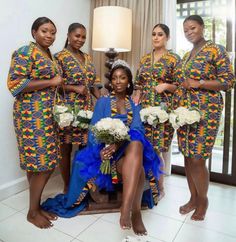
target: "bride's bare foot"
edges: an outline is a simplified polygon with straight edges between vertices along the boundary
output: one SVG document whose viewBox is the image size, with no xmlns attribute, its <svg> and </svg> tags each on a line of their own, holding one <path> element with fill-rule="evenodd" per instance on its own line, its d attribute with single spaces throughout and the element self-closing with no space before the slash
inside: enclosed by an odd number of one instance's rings
<svg viewBox="0 0 236 242">
<path fill-rule="evenodd" d="M 195 201 L 190 199 L 190 201 L 184 205 L 182 206 L 180 206 L 179 210 L 180 214 L 184 215 L 187 214 L 195 209 L 196 209 L 196 203 Z"/>
<path fill-rule="evenodd" d="M 198 198 L 197 201 L 197 205 L 196 209 L 191 217 L 191 219 L 196 221 L 200 221 L 204 220 L 205 216 L 208 206 L 208 198 Z"/>
<path fill-rule="evenodd" d="M 126 230 L 129 229 L 127 230 L 131 229 L 131 220 L 130 211 L 126 209 L 122 208 L 121 209 L 120 224 L 121 228 Z"/>
<path fill-rule="evenodd" d="M 141 211 L 134 211 L 136 212 L 132 212 L 131 220 L 132 222 L 132 227 L 135 234 L 140 235 L 147 235 L 147 231 L 144 225 L 142 220 Z"/>
<path fill-rule="evenodd" d="M 58 216 L 57 215 L 50 212 L 46 211 L 42 209 L 41 208 L 40 213 L 49 220 L 53 220 L 54 221 L 58 219 Z"/>
<path fill-rule="evenodd" d="M 52 227 L 53 225 L 48 219 L 41 214 L 40 210 L 35 210 L 31 211 L 28 211 L 27 218 L 28 221 L 33 224 L 37 227 L 43 229 Z"/>
</svg>

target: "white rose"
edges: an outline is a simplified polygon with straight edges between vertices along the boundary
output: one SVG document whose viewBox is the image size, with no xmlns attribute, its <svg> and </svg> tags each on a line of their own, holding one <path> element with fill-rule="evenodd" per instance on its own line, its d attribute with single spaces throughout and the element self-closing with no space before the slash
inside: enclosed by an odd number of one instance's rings
<svg viewBox="0 0 236 242">
<path fill-rule="evenodd" d="M 172 125 L 174 129 L 178 129 L 180 127 L 177 123 L 176 120 L 177 122 L 177 115 L 173 112 L 169 114 L 169 120 Z"/>
<path fill-rule="evenodd" d="M 86 112 L 84 110 L 80 110 L 77 115 L 78 116 L 85 118 L 86 118 Z"/>
<path fill-rule="evenodd" d="M 157 118 L 151 115 L 149 115 L 147 119 L 147 123 L 150 125 L 153 125 L 154 121 L 154 120 Z"/>
<path fill-rule="evenodd" d="M 87 113 L 87 117 L 88 119 L 92 119 L 93 113 L 93 112 L 88 110 L 86 113 Z"/>
<path fill-rule="evenodd" d="M 201 117 L 199 112 L 195 110 L 191 110 L 186 118 L 186 123 L 188 124 L 192 124 L 196 122 L 199 122 Z"/>
<path fill-rule="evenodd" d="M 159 110 L 161 111 L 158 113 L 159 122 L 162 123 L 166 122 L 169 118 L 169 116 L 167 112 L 163 110 Z"/>
<path fill-rule="evenodd" d="M 54 111 L 57 113 L 65 113 L 68 109 L 68 107 L 61 105 L 57 105 L 54 107 Z"/>
</svg>

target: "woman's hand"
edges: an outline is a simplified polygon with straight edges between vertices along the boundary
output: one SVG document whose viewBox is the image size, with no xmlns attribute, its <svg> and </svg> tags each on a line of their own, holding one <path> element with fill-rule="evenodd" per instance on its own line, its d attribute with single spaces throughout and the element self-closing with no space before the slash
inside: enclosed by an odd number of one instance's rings
<svg viewBox="0 0 236 242">
<path fill-rule="evenodd" d="M 119 144 L 112 144 L 108 146 L 103 148 L 100 153 L 101 160 L 111 159 L 113 158 L 113 154 L 117 151 L 120 146 Z"/>
<path fill-rule="evenodd" d="M 52 87 L 54 87 L 59 86 L 63 84 L 63 80 L 61 76 L 58 75 L 56 76 L 53 78 L 52 78 L 50 82 Z"/>
<path fill-rule="evenodd" d="M 109 92 L 104 86 L 101 90 L 101 96 L 102 96 L 106 97 L 109 96 Z"/>
<path fill-rule="evenodd" d="M 198 80 L 196 80 L 188 78 L 188 82 L 191 88 L 199 88 L 201 84 Z"/>
<path fill-rule="evenodd" d="M 160 94 L 167 90 L 166 87 L 167 87 L 166 83 L 162 83 L 154 87 L 155 91 Z"/>
<path fill-rule="evenodd" d="M 190 79 L 192 78 L 187 78 L 182 84 L 182 85 L 184 88 L 190 90 L 188 89 L 195 88 L 199 88 L 201 84 L 200 83 L 198 80 Z"/>
<path fill-rule="evenodd" d="M 86 96 L 88 92 L 87 87 L 83 85 L 74 85 L 74 91 L 79 94 Z"/>
<path fill-rule="evenodd" d="M 136 90 L 132 96 L 131 97 L 134 103 L 137 105 L 141 102 L 141 91 L 140 90 Z"/>
</svg>

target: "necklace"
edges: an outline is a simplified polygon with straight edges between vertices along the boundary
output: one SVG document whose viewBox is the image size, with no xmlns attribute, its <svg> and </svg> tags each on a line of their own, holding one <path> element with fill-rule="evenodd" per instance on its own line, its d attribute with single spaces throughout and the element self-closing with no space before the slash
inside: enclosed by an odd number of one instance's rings
<svg viewBox="0 0 236 242">
<path fill-rule="evenodd" d="M 132 121 L 133 115 L 133 113 L 132 108 L 130 102 L 129 97 L 130 96 L 126 95 L 125 100 L 125 107 L 127 111 L 127 124 L 129 127 Z M 116 102 L 117 100 L 114 92 L 112 92 L 110 97 L 111 99 L 111 117 L 113 117 L 118 114 L 117 106 Z"/>
</svg>

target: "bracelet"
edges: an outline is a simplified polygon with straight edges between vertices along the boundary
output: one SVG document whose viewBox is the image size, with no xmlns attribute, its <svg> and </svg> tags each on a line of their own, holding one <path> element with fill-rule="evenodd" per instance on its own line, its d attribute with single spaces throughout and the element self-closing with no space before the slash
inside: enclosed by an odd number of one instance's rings
<svg viewBox="0 0 236 242">
<path fill-rule="evenodd" d="M 199 81 L 200 85 L 199 88 L 201 88 L 204 84 L 206 81 L 202 79 Z"/>
</svg>

